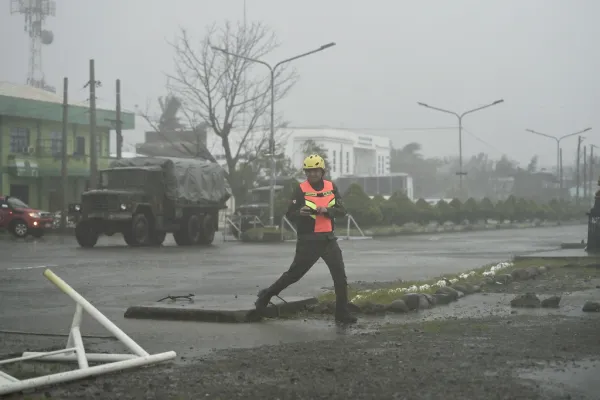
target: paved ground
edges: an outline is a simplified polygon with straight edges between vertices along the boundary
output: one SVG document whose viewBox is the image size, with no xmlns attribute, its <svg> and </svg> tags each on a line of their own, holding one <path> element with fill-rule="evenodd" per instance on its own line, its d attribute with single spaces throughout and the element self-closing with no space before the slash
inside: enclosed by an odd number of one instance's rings
<svg viewBox="0 0 600 400">
<path fill-rule="evenodd" d="M 27 399 L 59 398 L 64 400 L 95 399 L 227 399 L 429 399 L 462 400 L 466 399 L 513 400 L 597 400 L 600 387 L 597 377 L 600 372 L 600 343 L 598 337 L 600 314 L 582 312 L 582 303 L 600 300 L 600 270 L 592 267 L 550 266 L 535 279 L 519 280 L 506 284 L 484 285 L 483 293 L 469 295 L 449 305 L 407 314 L 388 314 L 384 316 L 362 316 L 362 328 L 346 331 L 339 329 L 336 340 L 323 340 L 306 336 L 302 342 L 249 348 L 220 350 L 179 364 L 167 363 L 155 368 L 137 369 L 43 389 Z M 543 299 L 551 295 L 562 296 L 559 308 L 544 309 L 511 308 L 510 302 L 516 294 L 535 292 Z M 21 378 L 42 373 L 55 373 L 70 367 L 50 364 L 23 363 L 22 367 L 5 368 L 6 372 Z M 300 325 L 288 325 L 286 332 L 280 326 L 270 325 L 269 329 L 280 333 L 292 333 Z M 55 338 L 44 338 L 45 346 L 59 347 L 62 343 Z M 87 350 L 96 350 L 97 342 L 90 341 Z M 6 399 L 24 399 L 19 394 Z M 6 339 L 0 335 L 0 347 Z"/>
<path fill-rule="evenodd" d="M 0 243 L 0 310 L 2 317 L 1 330 L 19 330 L 39 332 L 66 332 L 72 319 L 73 303 L 42 276 L 42 265 L 47 265 L 141 344 L 151 352 L 174 350 L 187 358 L 214 348 L 248 347 L 263 344 L 333 338 L 339 334 L 336 328 L 326 323 L 310 321 L 294 321 L 247 325 L 226 325 L 126 320 L 122 317 L 126 307 L 148 301 L 154 301 L 169 294 L 255 294 L 259 288 L 273 281 L 289 266 L 293 253 L 293 244 L 253 245 L 220 241 L 210 248 L 178 248 L 170 242 L 161 249 L 133 249 L 125 247 L 121 237 L 103 238 L 96 249 L 87 250 L 79 249 L 71 237 L 48 237 L 41 240 L 24 242 L 3 238 Z M 422 279 L 469 269 L 508 258 L 513 255 L 556 248 L 563 242 L 579 242 L 585 235 L 585 225 L 564 227 L 398 237 L 380 240 L 341 241 L 350 281 L 386 281 L 398 279 Z M 326 266 L 320 263 L 300 282 L 282 295 L 314 295 L 323 287 L 331 284 Z M 2 336 L 5 345 L 0 352 L 5 353 L 33 350 L 44 346 L 45 340 L 13 337 Z M 93 322 L 84 325 L 84 333 L 103 334 L 104 330 Z M 96 344 L 99 350 L 114 348 L 110 341 Z"/>
</svg>

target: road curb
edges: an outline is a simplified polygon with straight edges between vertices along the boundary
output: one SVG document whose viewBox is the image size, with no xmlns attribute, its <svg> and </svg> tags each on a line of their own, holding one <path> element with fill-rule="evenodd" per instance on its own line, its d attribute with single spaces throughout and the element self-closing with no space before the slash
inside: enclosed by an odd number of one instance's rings
<svg viewBox="0 0 600 400">
<path fill-rule="evenodd" d="M 243 323 L 256 322 L 260 320 L 256 312 L 253 304 L 257 296 L 200 296 L 192 301 L 186 301 L 155 302 L 129 307 L 125 312 L 124 317 L 130 319 L 140 319 L 206 322 L 223 323 Z M 305 310 L 308 306 L 317 304 L 318 300 L 314 297 L 287 297 L 284 302 L 272 300 L 276 304 L 268 306 L 264 316 L 270 318 L 275 318 L 285 314 L 296 313 Z"/>
</svg>

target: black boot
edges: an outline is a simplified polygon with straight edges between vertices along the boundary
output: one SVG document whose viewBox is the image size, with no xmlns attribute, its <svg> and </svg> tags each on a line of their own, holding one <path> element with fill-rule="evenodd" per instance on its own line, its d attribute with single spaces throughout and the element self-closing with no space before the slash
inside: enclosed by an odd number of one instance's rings
<svg viewBox="0 0 600 400">
<path fill-rule="evenodd" d="M 345 283 L 342 287 L 342 284 L 335 288 L 336 296 L 336 307 L 335 318 L 336 322 L 344 324 L 352 324 L 357 322 L 357 318 L 350 313 L 348 309 L 348 299 L 347 286 Z"/>
<path fill-rule="evenodd" d="M 273 295 L 270 289 L 271 288 L 266 288 L 259 291 L 257 300 L 255 302 L 256 311 L 260 316 L 264 315 L 265 311 L 268 306 Z"/>
<path fill-rule="evenodd" d="M 357 322 L 357 318 L 351 314 L 346 310 L 344 311 L 336 312 L 335 318 L 336 322 L 343 324 L 353 324 Z"/>
</svg>

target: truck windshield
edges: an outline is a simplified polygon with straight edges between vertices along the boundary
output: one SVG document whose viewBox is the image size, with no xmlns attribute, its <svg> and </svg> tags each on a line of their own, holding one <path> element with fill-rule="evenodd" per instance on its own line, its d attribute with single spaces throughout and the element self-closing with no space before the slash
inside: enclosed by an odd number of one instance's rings
<svg viewBox="0 0 600 400">
<path fill-rule="evenodd" d="M 127 189 L 133 187 L 140 188 L 145 186 L 147 177 L 147 171 L 143 170 L 128 169 L 126 170 L 117 170 L 101 171 L 101 187 L 111 189 Z"/>
</svg>

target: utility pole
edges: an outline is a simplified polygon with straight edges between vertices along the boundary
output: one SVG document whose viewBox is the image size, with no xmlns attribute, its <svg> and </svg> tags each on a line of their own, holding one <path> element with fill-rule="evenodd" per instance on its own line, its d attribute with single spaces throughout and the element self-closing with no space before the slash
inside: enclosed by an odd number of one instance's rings
<svg viewBox="0 0 600 400">
<path fill-rule="evenodd" d="M 583 192 L 584 202 L 587 201 L 588 193 L 588 188 L 587 179 L 588 181 L 587 174 L 587 146 L 584 146 L 583 149 Z"/>
<path fill-rule="evenodd" d="M 583 140 L 581 136 L 578 136 L 577 152 L 576 163 L 576 205 L 579 205 L 580 195 L 579 196 L 580 182 L 580 164 L 581 144 L 582 140 Z"/>
<path fill-rule="evenodd" d="M 116 129 L 117 160 L 122 158 L 122 151 L 123 141 L 122 132 L 121 109 L 121 90 L 120 79 L 117 79 L 116 82 Z"/>
<path fill-rule="evenodd" d="M 583 130 L 565 135 L 560 137 L 550 135 L 532 130 L 533 129 L 526 129 L 526 131 L 531 133 L 551 139 L 553 139 L 556 143 L 557 170 L 557 177 L 559 177 L 561 191 L 563 187 L 562 170 L 562 158 L 560 158 L 561 150 L 560 143 L 563 139 L 577 135 L 588 131 L 593 128 L 590 127 Z"/>
<path fill-rule="evenodd" d="M 459 171 L 455 174 L 459 176 L 460 197 L 468 197 L 463 190 L 463 180 L 467 173 L 468 172 L 463 171 L 462 143 L 462 134 L 463 126 L 462 121 L 463 117 L 474 112 L 488 108 L 504 102 L 505 100 L 501 99 L 489 104 L 470 110 L 466 111 L 461 114 L 453 111 L 443 109 L 419 102 L 417 104 L 424 107 L 456 116 L 458 120 L 459 146 Z"/>
<path fill-rule="evenodd" d="M 593 152 L 595 145 L 591 144 L 590 147 L 589 169 L 589 194 L 590 196 L 594 196 L 593 183 L 595 181 L 594 160 L 594 152 Z"/>
<path fill-rule="evenodd" d="M 68 210 L 68 162 L 67 147 L 68 125 L 68 78 L 65 76 L 63 87 L 62 133 L 61 140 L 61 171 L 62 191 L 61 214 L 60 226 L 62 230 L 66 229 L 67 216 Z"/>
<path fill-rule="evenodd" d="M 89 62 L 89 79 L 88 83 L 90 92 L 90 133 L 90 185 L 90 189 L 97 189 L 97 158 L 96 113 L 96 98 L 95 91 L 97 83 L 95 79 L 95 74 L 94 61 L 92 58 Z"/>
<path fill-rule="evenodd" d="M 562 191 L 563 187 L 563 165 L 562 148 L 559 148 L 559 172 L 560 188 L 561 192 L 560 196 L 562 199 L 563 195 Z"/>
</svg>

